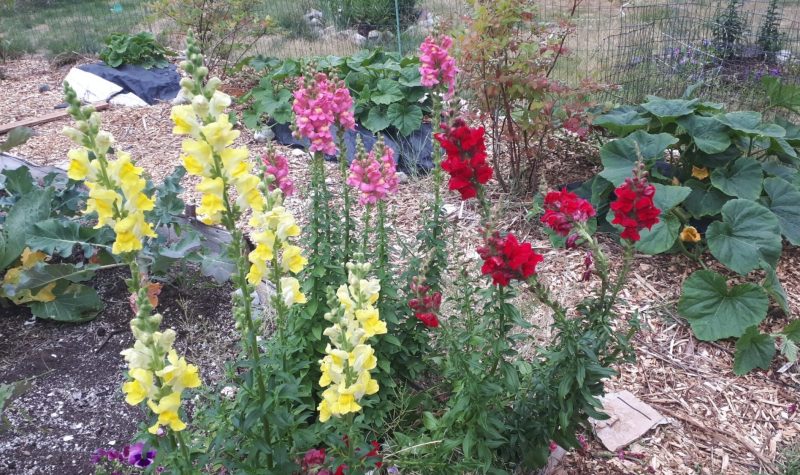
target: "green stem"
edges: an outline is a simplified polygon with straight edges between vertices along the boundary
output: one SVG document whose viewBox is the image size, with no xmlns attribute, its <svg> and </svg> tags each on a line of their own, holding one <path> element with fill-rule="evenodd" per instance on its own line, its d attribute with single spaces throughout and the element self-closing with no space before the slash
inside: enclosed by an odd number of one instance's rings
<svg viewBox="0 0 800 475">
<path fill-rule="evenodd" d="M 344 136 L 344 129 L 340 126 L 338 131 L 339 161 L 340 172 L 342 176 L 342 188 L 344 207 L 344 219 L 343 240 L 342 263 L 347 263 L 350 259 L 350 248 L 351 230 L 353 226 L 351 214 L 351 206 L 352 198 L 350 192 L 350 187 L 347 183 L 348 172 L 347 157 Z"/>
<path fill-rule="evenodd" d="M 370 221 L 370 217 L 372 210 L 372 204 L 367 204 L 364 211 L 363 218 L 363 225 L 362 244 L 361 248 L 363 256 L 364 261 L 367 262 L 369 261 L 368 256 L 368 242 Z"/>
<path fill-rule="evenodd" d="M 179 432 L 173 432 L 177 439 L 177 443 L 180 447 L 181 454 L 184 462 L 185 462 L 188 472 L 186 473 L 193 473 L 194 470 L 190 454 L 182 432 L 178 431 Z"/>
</svg>

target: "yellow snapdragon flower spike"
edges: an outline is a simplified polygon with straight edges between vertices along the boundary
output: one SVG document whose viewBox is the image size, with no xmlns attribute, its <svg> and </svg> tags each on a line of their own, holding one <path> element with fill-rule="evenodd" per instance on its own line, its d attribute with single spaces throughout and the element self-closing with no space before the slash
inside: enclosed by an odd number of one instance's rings
<svg viewBox="0 0 800 475">
<path fill-rule="evenodd" d="M 194 365 L 188 364 L 184 357 L 178 357 L 176 350 L 172 349 L 169 353 L 167 357 L 170 364 L 162 370 L 156 372 L 156 375 L 160 377 L 164 383 L 170 386 L 174 392 L 180 393 L 183 389 L 199 387 L 201 385 L 201 381 L 198 375 L 198 368 Z"/>
<path fill-rule="evenodd" d="M 363 278 L 370 268 L 369 264 L 351 264 L 347 266 L 349 271 L 348 283 L 338 287 L 336 294 L 339 304 L 339 308 L 327 313 L 324 317 L 334 324 L 324 330 L 323 334 L 332 342 L 326 346 L 326 354 L 320 361 L 321 376 L 319 382 L 321 387 L 326 388 L 322 394 L 322 400 L 318 406 L 321 422 L 350 413 L 357 412 L 361 409 L 360 400 L 366 395 L 371 395 L 379 392 L 379 386 L 369 373 L 377 367 L 377 360 L 373 347 L 367 343 L 368 338 L 387 333 L 386 323 L 381 321 L 378 309 L 373 306 L 379 298 L 380 285 L 377 280 Z"/>
</svg>

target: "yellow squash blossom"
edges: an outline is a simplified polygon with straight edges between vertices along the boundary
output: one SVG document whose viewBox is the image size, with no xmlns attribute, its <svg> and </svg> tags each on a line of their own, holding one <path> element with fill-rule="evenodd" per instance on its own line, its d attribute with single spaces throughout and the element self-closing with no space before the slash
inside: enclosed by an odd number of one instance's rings
<svg viewBox="0 0 800 475">
<path fill-rule="evenodd" d="M 691 176 L 699 180 L 703 180 L 709 176 L 709 172 L 707 168 L 706 167 L 702 167 L 692 166 L 692 171 Z"/>
<path fill-rule="evenodd" d="M 680 239 L 685 242 L 697 243 L 697 242 L 701 241 L 702 237 L 695 227 L 691 226 L 687 226 L 680 232 Z"/>
</svg>

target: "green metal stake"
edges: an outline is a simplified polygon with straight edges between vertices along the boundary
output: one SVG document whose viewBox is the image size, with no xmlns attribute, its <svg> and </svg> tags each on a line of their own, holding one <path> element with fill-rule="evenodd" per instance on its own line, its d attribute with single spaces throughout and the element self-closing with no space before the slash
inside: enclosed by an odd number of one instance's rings
<svg viewBox="0 0 800 475">
<path fill-rule="evenodd" d="M 398 48 L 398 52 L 401 58 L 403 54 L 402 50 L 401 31 L 400 21 L 399 4 L 399 0 L 394 0 L 395 7 L 396 23 L 396 29 Z"/>
</svg>

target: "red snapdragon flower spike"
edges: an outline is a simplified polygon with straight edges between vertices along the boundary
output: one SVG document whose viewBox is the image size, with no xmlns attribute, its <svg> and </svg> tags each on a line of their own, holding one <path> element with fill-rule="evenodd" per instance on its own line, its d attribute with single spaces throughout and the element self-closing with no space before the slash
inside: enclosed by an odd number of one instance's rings
<svg viewBox="0 0 800 475">
<path fill-rule="evenodd" d="M 439 310 L 441 303 L 441 292 L 435 292 L 429 295 L 430 287 L 418 283 L 418 278 L 414 277 L 410 286 L 411 291 L 414 296 L 408 303 L 409 307 L 414 311 L 415 317 L 421 321 L 424 325 L 430 328 L 436 328 L 440 325 L 436 314 Z"/>
<path fill-rule="evenodd" d="M 647 182 L 645 178 L 635 177 L 626 179 L 624 183 L 614 190 L 617 200 L 611 203 L 610 207 L 616 214 L 611 224 L 618 224 L 624 227 L 620 237 L 633 242 L 640 240 L 639 231 L 646 228 L 650 229 L 659 222 L 660 210 L 655 207 L 653 200 L 655 192 L 655 187 Z"/>
<path fill-rule="evenodd" d="M 575 223 L 585 223 L 590 218 L 595 216 L 596 212 L 591 203 L 586 200 L 579 197 L 574 193 L 567 191 L 565 188 L 560 191 L 552 191 L 547 193 L 544 200 L 545 212 L 540 221 L 550 228 L 559 235 L 565 237 L 569 235 Z"/>
<path fill-rule="evenodd" d="M 318 449 L 312 448 L 307 451 L 304 456 L 301 464 L 301 468 L 306 469 L 311 468 L 325 464 L 326 454 L 325 448 Z"/>
<path fill-rule="evenodd" d="M 477 196 L 477 186 L 487 183 L 493 175 L 493 170 L 486 162 L 487 157 L 485 144 L 483 127 L 471 128 L 461 119 L 457 119 L 451 127 L 443 126 L 444 133 L 435 133 L 435 137 L 445 151 L 447 156 L 441 163 L 442 169 L 450 175 L 448 185 L 449 189 L 458 191 L 461 195 L 462 201 Z"/>
<path fill-rule="evenodd" d="M 510 233 L 504 238 L 500 238 L 497 232 L 487 240 L 487 245 L 477 249 L 478 253 L 484 261 L 481 271 L 485 275 L 491 275 L 495 285 L 507 286 L 511 280 L 525 280 L 534 274 L 538 263 L 542 261 L 543 257 L 534 251 L 530 243 L 519 243 L 516 237 Z"/>
</svg>

